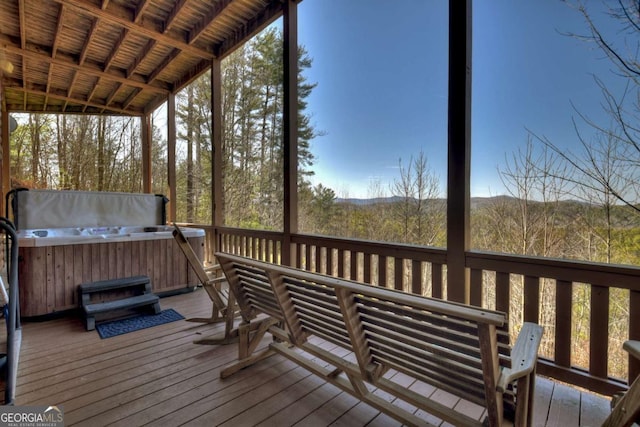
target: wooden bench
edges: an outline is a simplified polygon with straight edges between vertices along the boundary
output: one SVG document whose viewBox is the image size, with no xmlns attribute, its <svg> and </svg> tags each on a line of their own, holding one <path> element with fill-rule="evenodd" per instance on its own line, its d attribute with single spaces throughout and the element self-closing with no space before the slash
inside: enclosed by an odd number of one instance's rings
<svg viewBox="0 0 640 427">
<path fill-rule="evenodd" d="M 455 425 L 502 425 L 504 414 L 514 418 L 514 426 L 531 425 L 537 354 L 542 334 L 542 327 L 525 322 L 513 348 L 509 346 L 507 316 L 502 313 L 400 292 L 217 252 L 217 257 L 240 307 L 242 321 L 239 327 L 239 359 L 220 373 L 223 378 L 274 353 L 281 354 L 379 410 L 408 425 L 432 425 L 394 402 L 381 397 L 375 389 L 388 393 L 398 399 Z M 465 415 L 415 390 L 418 384 L 429 385 L 486 408 L 486 416 L 481 420 Z M 349 355 L 342 358 L 311 342 L 320 339 L 348 350 Z M 259 347 L 266 332 L 272 333 L 274 339 L 266 349 Z M 408 376 L 414 383 L 395 381 Z"/>
<path fill-rule="evenodd" d="M 152 293 L 150 280 L 148 276 L 135 276 L 133 277 L 106 280 L 82 284 L 78 286 L 78 292 L 80 304 L 85 316 L 85 325 L 87 331 L 95 329 L 96 315 L 111 312 L 150 306 L 154 313 L 158 314 L 161 310 L 158 296 Z M 113 294 L 114 291 L 124 291 L 129 290 L 134 295 L 114 299 L 113 297 L 106 299 L 100 298 L 100 296 L 109 293 Z"/>
</svg>

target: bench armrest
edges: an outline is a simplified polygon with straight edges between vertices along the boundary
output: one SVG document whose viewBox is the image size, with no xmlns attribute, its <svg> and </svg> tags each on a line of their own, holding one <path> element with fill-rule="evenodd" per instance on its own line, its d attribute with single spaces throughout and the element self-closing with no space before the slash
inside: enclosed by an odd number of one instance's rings
<svg viewBox="0 0 640 427">
<path fill-rule="evenodd" d="M 511 352 L 512 367 L 509 369 L 504 369 L 501 374 L 497 387 L 500 392 L 505 392 L 508 386 L 511 382 L 532 372 L 535 368 L 537 360 L 538 350 L 541 340 L 543 332 L 543 328 L 537 324 L 526 322 L 525 321 Z"/>
<path fill-rule="evenodd" d="M 623 345 L 623 349 L 624 349 L 631 355 L 637 359 L 640 360 L 640 341 L 636 341 L 628 340 L 630 341 L 626 341 Z"/>
</svg>

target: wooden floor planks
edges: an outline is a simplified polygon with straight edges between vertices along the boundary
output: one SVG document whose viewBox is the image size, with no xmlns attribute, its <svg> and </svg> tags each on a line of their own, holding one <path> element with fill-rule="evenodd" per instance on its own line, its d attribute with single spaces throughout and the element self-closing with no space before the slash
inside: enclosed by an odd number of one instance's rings
<svg viewBox="0 0 640 427">
<path fill-rule="evenodd" d="M 20 361 L 16 403 L 20 405 L 61 405 L 64 409 L 66 425 L 89 426 L 140 426 L 148 424 L 168 426 L 310 426 L 399 426 L 398 422 L 280 356 L 273 356 L 224 380 L 219 379 L 220 370 L 238 356 L 236 346 L 210 346 L 193 344 L 194 340 L 223 333 L 223 326 L 179 321 L 103 340 L 95 331 L 86 332 L 80 318 L 69 316 L 44 322 L 26 322 L 23 326 L 23 343 Z M 534 426 L 598 426 L 609 412 L 609 400 L 539 377 L 536 388 Z M 187 318 L 209 316 L 211 309 L 209 300 L 202 289 L 192 293 L 161 299 L 162 309 L 173 308 Z M 484 408 L 452 397 L 450 394 L 396 373 L 394 380 L 410 385 L 415 390 L 438 398 L 441 402 L 477 418 L 483 417 Z M 418 415 L 438 425 L 444 425 L 435 417 L 417 411 Z M 377 396 L 392 402 L 393 397 L 376 389 Z M 320 342 L 325 349 L 336 351 L 331 344 Z M 411 412 L 416 409 L 402 402 Z M 268 346 L 268 337 L 260 345 Z"/>
</svg>

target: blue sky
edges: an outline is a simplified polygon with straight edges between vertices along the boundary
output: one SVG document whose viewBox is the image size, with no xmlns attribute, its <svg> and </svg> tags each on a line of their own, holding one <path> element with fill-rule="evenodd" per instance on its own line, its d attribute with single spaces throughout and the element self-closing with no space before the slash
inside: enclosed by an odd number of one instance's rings
<svg viewBox="0 0 640 427">
<path fill-rule="evenodd" d="M 313 59 L 313 66 L 306 73 L 308 80 L 319 84 L 308 101 L 314 127 L 326 133 L 312 141 L 312 150 L 316 156 L 314 182 L 331 187 L 339 197 L 369 197 L 372 182 L 388 191 L 390 183 L 399 177 L 399 160 L 405 166 L 423 150 L 431 168 L 439 177 L 445 196 L 447 151 L 447 76 L 448 2 L 440 0 L 304 0 L 299 7 L 299 40 Z M 576 114 L 571 103 L 593 119 L 602 117 L 600 89 L 594 83 L 593 74 L 610 81 L 611 87 L 618 90 L 621 82 L 612 75 L 610 62 L 593 45 L 560 33 L 587 33 L 582 15 L 560 0 L 485 0 L 473 2 L 472 197 L 505 194 L 497 170 L 513 152 L 526 143 L 528 129 L 570 150 L 576 150 L 577 139 L 571 120 Z M 598 19 L 602 14 L 602 2 L 591 0 L 586 3 Z"/>
</svg>

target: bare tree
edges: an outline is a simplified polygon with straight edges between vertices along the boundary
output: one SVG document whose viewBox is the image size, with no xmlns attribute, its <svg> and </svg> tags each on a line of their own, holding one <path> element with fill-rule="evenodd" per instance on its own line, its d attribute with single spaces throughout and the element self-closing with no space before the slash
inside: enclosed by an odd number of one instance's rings
<svg viewBox="0 0 640 427">
<path fill-rule="evenodd" d="M 396 218 L 402 222 L 402 228 L 401 241 L 408 243 L 414 243 L 424 245 L 434 245 L 441 242 L 446 228 L 445 222 L 444 205 L 439 199 L 440 185 L 438 177 L 430 168 L 424 152 L 420 151 L 417 158 L 411 157 L 406 168 L 402 165 L 402 160 L 399 160 L 399 167 L 400 177 L 394 181 L 391 187 L 391 193 L 398 199 L 395 203 Z"/>
<path fill-rule="evenodd" d="M 561 156 L 581 174 L 580 179 L 586 177 L 588 183 L 578 182 L 585 190 L 598 193 L 603 191 L 636 212 L 640 213 L 640 208 L 637 204 L 640 193 L 640 114 L 640 57 L 640 2 L 628 0 L 618 0 L 610 2 L 604 2 L 609 24 L 617 24 L 616 31 L 605 31 L 605 26 L 598 24 L 596 17 L 589 9 L 583 0 L 566 1 L 583 16 L 586 26 L 586 34 L 567 33 L 568 36 L 575 37 L 597 46 L 599 50 L 605 54 L 615 68 L 609 77 L 618 77 L 626 80 L 626 84 L 621 93 L 616 93 L 605 82 L 602 76 L 594 76 L 594 81 L 601 91 L 603 108 L 608 117 L 607 123 L 601 123 L 587 116 L 574 106 L 577 117 L 573 121 L 574 127 L 581 142 L 584 156 L 579 156 L 545 137 L 535 136 L 542 142 Z M 616 168 L 612 170 L 602 170 L 598 164 L 589 159 L 595 155 L 591 151 L 593 147 L 580 126 L 584 126 L 617 150 L 610 159 L 616 158 Z M 577 160 L 582 157 L 583 161 Z"/>
</svg>

